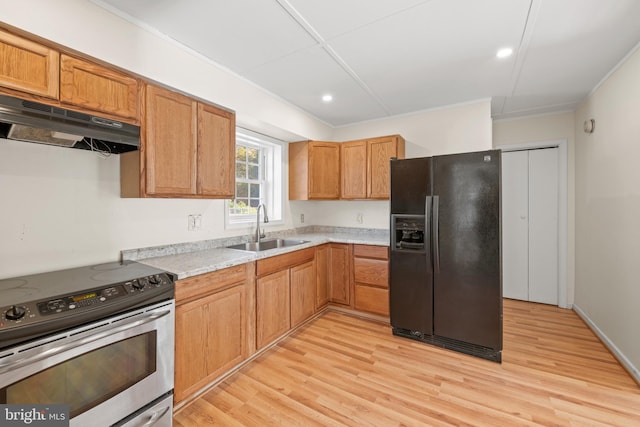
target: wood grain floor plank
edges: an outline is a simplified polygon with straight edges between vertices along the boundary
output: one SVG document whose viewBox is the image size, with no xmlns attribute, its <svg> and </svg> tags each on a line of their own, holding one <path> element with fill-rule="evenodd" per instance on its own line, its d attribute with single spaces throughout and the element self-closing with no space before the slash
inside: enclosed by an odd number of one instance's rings
<svg viewBox="0 0 640 427">
<path fill-rule="evenodd" d="M 174 415 L 175 426 L 182 427 L 213 425 L 246 426 L 451 426 L 640 426 L 640 388 L 574 312 L 540 304 L 504 300 L 504 341 L 503 364 L 498 364 L 392 335 L 388 325 L 330 311 L 301 328 Z"/>
</svg>

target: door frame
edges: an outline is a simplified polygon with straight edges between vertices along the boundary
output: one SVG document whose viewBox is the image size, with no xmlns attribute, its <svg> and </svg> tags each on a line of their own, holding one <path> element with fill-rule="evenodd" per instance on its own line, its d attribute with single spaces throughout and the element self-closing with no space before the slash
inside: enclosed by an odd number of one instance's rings
<svg viewBox="0 0 640 427">
<path fill-rule="evenodd" d="M 570 300 L 573 301 L 573 294 L 569 299 L 568 288 L 568 143 L 567 139 L 552 140 L 501 145 L 494 147 L 505 152 L 520 151 L 526 151 L 545 148 L 558 148 L 558 260 L 558 306 L 562 308 L 571 308 Z"/>
</svg>

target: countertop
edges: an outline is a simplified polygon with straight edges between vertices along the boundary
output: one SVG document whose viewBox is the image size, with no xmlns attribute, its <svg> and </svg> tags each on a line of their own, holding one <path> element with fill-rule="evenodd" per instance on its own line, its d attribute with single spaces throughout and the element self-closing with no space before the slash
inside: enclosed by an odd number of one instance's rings
<svg viewBox="0 0 640 427">
<path fill-rule="evenodd" d="M 389 246 L 388 232 L 381 230 L 369 230 L 345 229 L 337 231 L 304 232 L 286 233 L 281 236 L 276 234 L 268 236 L 268 238 L 280 237 L 290 239 L 296 239 L 308 241 L 299 245 L 254 252 L 216 247 L 166 255 L 149 257 L 131 256 L 142 250 L 123 251 L 123 259 L 134 259 L 141 263 L 162 269 L 177 274 L 178 280 L 254 261 L 332 242 L 338 243 Z M 166 246 L 164 252 L 172 252 Z"/>
</svg>

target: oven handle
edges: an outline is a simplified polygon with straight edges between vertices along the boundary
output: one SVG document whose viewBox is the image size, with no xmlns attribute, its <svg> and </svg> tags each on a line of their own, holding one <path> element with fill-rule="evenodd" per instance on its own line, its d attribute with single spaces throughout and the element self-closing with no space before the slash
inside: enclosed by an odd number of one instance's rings
<svg viewBox="0 0 640 427">
<path fill-rule="evenodd" d="M 151 426 L 155 424 L 167 413 L 170 408 L 171 407 L 167 406 L 155 412 L 154 412 L 148 420 L 147 422 L 142 425 L 142 427 L 146 427 Z"/>
<path fill-rule="evenodd" d="M 58 347 L 54 347 L 41 353 L 16 361 L 0 364 L 0 374 L 40 361 L 71 349 L 117 334 L 122 332 L 151 322 L 170 314 L 172 310 L 166 310 L 161 312 L 150 313 L 141 318 L 136 317 L 126 320 L 117 327 L 113 329 L 89 336 L 71 340 L 66 342 Z"/>
</svg>

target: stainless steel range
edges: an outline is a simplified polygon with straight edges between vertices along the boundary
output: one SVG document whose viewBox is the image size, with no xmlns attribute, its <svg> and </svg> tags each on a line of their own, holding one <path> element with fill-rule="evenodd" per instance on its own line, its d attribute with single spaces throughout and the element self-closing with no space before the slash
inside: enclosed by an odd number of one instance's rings
<svg viewBox="0 0 640 427">
<path fill-rule="evenodd" d="M 171 426 L 174 358 L 174 275 L 136 262 L 118 262 L 0 280 L 0 404 L 69 404 L 71 426 L 129 426 L 138 425 Z"/>
</svg>

